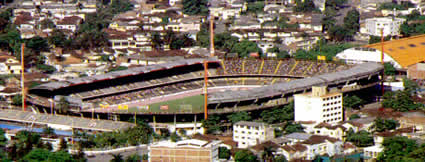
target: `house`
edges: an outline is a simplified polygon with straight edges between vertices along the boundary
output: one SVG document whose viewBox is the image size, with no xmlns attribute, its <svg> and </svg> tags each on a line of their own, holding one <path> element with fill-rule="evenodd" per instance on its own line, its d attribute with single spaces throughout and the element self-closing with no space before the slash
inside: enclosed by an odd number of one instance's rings
<svg viewBox="0 0 425 162">
<path fill-rule="evenodd" d="M 235 123 L 233 126 L 233 140 L 238 143 L 238 148 L 245 148 L 270 140 L 274 138 L 274 129 L 265 123 L 257 122 L 240 121 L 240 122 Z"/>
<path fill-rule="evenodd" d="M 359 131 L 363 130 L 367 131 L 371 131 L 373 129 L 374 121 L 377 118 L 375 117 L 361 117 L 363 118 L 354 119 L 344 122 L 343 126 L 344 124 L 348 129 L 348 124 L 354 126 L 354 128 L 357 128 L 357 130 L 358 131 L 354 130 L 355 132 Z"/>
<path fill-rule="evenodd" d="M 323 155 L 332 156 L 343 153 L 343 145 L 344 145 L 342 141 L 332 137 L 315 135 L 311 135 L 307 138 L 303 138 L 303 140 L 294 144 L 290 145 L 286 145 L 277 150 L 276 154 L 280 154 L 285 156 L 287 159 L 289 161 L 297 159 L 308 160 L 314 160 L 315 157 L 319 155 Z M 306 137 L 308 136 L 303 136 Z"/>
<path fill-rule="evenodd" d="M 148 156 L 150 162 L 173 161 L 205 161 L 214 162 L 219 160 L 218 149 L 221 142 L 215 140 L 211 141 L 207 141 L 195 139 L 187 139 L 189 140 L 184 140 L 176 142 L 166 141 L 161 141 L 151 144 L 148 148 L 149 151 Z"/>
<path fill-rule="evenodd" d="M 77 31 L 78 29 L 78 25 L 82 23 L 83 19 L 81 17 L 75 16 L 71 16 L 69 17 L 65 17 L 62 19 L 56 22 L 56 28 L 60 30 L 68 30 L 73 33 Z"/>
<path fill-rule="evenodd" d="M 344 139 L 346 135 L 345 131 L 346 133 L 347 128 L 346 128 L 342 125 L 337 124 L 335 125 L 330 125 L 332 124 L 322 122 L 315 126 L 313 130 L 313 134 L 318 135 L 320 135 L 332 137 L 340 140 L 344 140 Z"/>
<path fill-rule="evenodd" d="M 21 74 L 22 70 L 21 63 L 12 56 L 8 56 L 2 55 L 4 56 L 0 56 L 0 74 Z"/>
<path fill-rule="evenodd" d="M 237 18 L 234 22 L 235 23 L 231 25 L 230 30 L 247 29 L 251 29 L 249 30 L 256 29 L 261 29 L 261 23 L 256 19 L 252 17 L 248 16 L 240 16 L 238 20 Z"/>
</svg>

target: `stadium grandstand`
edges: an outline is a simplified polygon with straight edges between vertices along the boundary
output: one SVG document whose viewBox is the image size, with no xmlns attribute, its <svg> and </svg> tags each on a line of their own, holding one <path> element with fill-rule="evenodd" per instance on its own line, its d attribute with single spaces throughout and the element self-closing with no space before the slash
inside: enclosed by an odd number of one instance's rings
<svg viewBox="0 0 425 162">
<path fill-rule="evenodd" d="M 311 90 L 311 86 L 318 85 L 328 85 L 330 89 L 339 89 L 345 91 L 351 91 L 376 85 L 379 80 L 379 75 L 383 69 L 382 64 L 368 63 L 353 67 L 333 62 L 323 62 L 291 59 L 277 60 L 251 59 L 227 59 L 221 60 L 213 58 L 207 59 L 186 59 L 165 64 L 159 64 L 140 67 L 98 75 L 72 79 L 65 81 L 46 83 L 30 89 L 27 99 L 35 107 L 44 108 L 48 111 L 52 103 L 57 104 L 63 95 L 71 104 L 74 112 L 86 112 L 128 114 L 134 113 L 141 114 L 198 114 L 203 113 L 202 99 L 204 83 L 204 71 L 208 72 L 208 113 L 225 113 L 266 108 L 287 103 L 293 94 Z M 204 61 L 207 62 L 208 70 L 204 69 Z"/>
</svg>

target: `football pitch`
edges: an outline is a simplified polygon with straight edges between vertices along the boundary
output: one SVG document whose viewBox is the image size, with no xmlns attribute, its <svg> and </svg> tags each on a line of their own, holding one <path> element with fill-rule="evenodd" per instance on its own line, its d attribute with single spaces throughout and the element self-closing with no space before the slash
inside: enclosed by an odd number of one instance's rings
<svg viewBox="0 0 425 162">
<path fill-rule="evenodd" d="M 149 106 L 145 106 L 131 107 L 127 109 L 129 110 L 118 110 L 122 112 L 124 111 L 128 111 L 130 113 L 199 113 L 203 112 L 204 104 L 204 96 L 202 95 L 195 95 L 197 96 L 192 96 L 174 100 L 172 100 L 161 102 L 150 104 Z"/>
</svg>

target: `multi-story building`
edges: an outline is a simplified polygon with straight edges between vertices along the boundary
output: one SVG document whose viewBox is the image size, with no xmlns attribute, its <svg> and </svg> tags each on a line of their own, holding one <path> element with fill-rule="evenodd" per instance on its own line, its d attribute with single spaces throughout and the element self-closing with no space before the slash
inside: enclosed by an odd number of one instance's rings
<svg viewBox="0 0 425 162">
<path fill-rule="evenodd" d="M 176 161 L 180 162 L 187 161 L 193 162 L 198 161 L 211 162 L 219 160 L 219 153 L 218 148 L 221 141 L 207 141 L 195 139 L 188 139 L 190 140 L 177 141 L 179 142 L 162 141 L 154 143 L 149 146 L 149 162 L 169 162 Z"/>
<path fill-rule="evenodd" d="M 233 141 L 237 142 L 238 144 L 238 148 L 245 148 L 270 140 L 274 138 L 274 129 L 268 125 L 264 123 L 256 122 L 241 121 L 236 123 L 233 126 Z"/>
<path fill-rule="evenodd" d="M 383 35 L 386 36 L 396 36 L 400 35 L 400 25 L 404 23 L 407 20 L 402 18 L 385 17 L 381 17 L 379 18 L 374 18 L 366 19 L 365 22 L 366 34 L 376 36 L 381 36 L 381 31 L 383 28 Z"/>
<path fill-rule="evenodd" d="M 295 107 L 295 121 L 313 121 L 318 123 L 322 122 L 329 123 L 335 123 L 343 121 L 343 110 L 342 93 L 338 92 L 332 93 L 328 93 L 326 86 L 312 86 L 312 92 L 308 93 L 294 95 Z"/>
</svg>

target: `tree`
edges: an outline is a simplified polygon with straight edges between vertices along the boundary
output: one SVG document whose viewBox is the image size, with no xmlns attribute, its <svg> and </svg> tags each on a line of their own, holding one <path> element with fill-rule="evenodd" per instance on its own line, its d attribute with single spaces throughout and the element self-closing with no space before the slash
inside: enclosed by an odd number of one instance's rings
<svg viewBox="0 0 425 162">
<path fill-rule="evenodd" d="M 206 128 L 206 132 L 207 134 L 211 134 L 221 131 L 221 126 L 219 125 L 220 121 L 218 120 L 220 120 L 219 116 L 211 115 L 213 116 L 209 116 L 207 120 L 203 120 L 202 123 L 202 127 Z"/>
<path fill-rule="evenodd" d="M 62 31 L 58 30 L 54 29 L 56 30 L 53 30 L 52 34 L 47 38 L 49 44 L 53 44 L 56 47 L 63 47 L 61 48 L 65 47 L 65 42 L 67 41 L 66 36 Z"/>
<path fill-rule="evenodd" d="M 269 146 L 265 146 L 262 151 L 261 157 L 263 161 L 264 160 L 266 162 L 273 162 L 274 160 L 273 152 L 275 152 L 275 149 L 273 147 Z"/>
<path fill-rule="evenodd" d="M 338 25 L 334 25 L 329 28 L 328 33 L 331 40 L 336 41 L 340 41 L 338 42 L 344 41 L 351 38 L 352 36 L 351 34 L 350 36 L 350 31 L 343 27 Z"/>
<path fill-rule="evenodd" d="M 421 108 L 424 106 L 420 103 L 415 103 L 413 99 L 412 100 L 412 95 L 410 92 L 414 93 L 412 92 L 415 90 L 411 90 L 406 87 L 404 91 L 386 92 L 383 96 L 384 100 L 383 98 L 382 106 L 385 107 L 394 109 L 394 110 L 403 112 L 411 110 L 416 110 Z"/>
<path fill-rule="evenodd" d="M 384 64 L 384 71 L 385 75 L 390 76 L 396 75 L 397 70 L 392 63 L 387 63 L 389 62 L 385 63 Z"/>
<path fill-rule="evenodd" d="M 278 107 L 271 109 L 264 110 L 260 115 L 263 122 L 270 123 L 268 124 L 281 123 L 289 120 L 293 120 L 294 118 L 294 102 L 291 102 L 287 105 Z"/>
<path fill-rule="evenodd" d="M 18 105 L 16 106 L 22 105 L 22 96 L 20 95 L 15 95 L 12 99 L 12 104 L 14 105 Z"/>
<path fill-rule="evenodd" d="M 112 158 L 113 157 L 110 161 L 111 162 L 124 162 L 123 156 L 122 155 L 118 153 L 119 154 L 112 154 Z"/>
<path fill-rule="evenodd" d="M 127 70 L 128 68 L 129 67 L 122 66 L 118 66 L 114 68 L 112 68 L 109 70 L 110 72 L 115 71 Z"/>
<path fill-rule="evenodd" d="M 288 134 L 296 132 L 304 132 L 304 127 L 301 126 L 303 125 L 296 123 L 288 122 L 285 127 L 285 129 L 284 129 L 286 134 Z"/>
<path fill-rule="evenodd" d="M 349 120 L 357 119 L 361 118 L 361 116 L 357 114 L 352 114 L 351 116 L 350 114 Z"/>
<path fill-rule="evenodd" d="M 56 131 L 52 128 L 50 127 L 46 127 L 44 128 L 43 129 L 43 134 L 50 136 L 56 135 L 55 132 Z"/>
<path fill-rule="evenodd" d="M 64 114 L 68 113 L 70 109 L 70 104 L 69 102 L 65 97 L 61 96 L 58 104 L 55 105 L 55 108 L 60 112 L 58 113 Z"/>
<path fill-rule="evenodd" d="M 424 145 L 421 146 L 423 147 L 418 148 L 418 147 L 415 140 L 409 139 L 407 137 L 395 136 L 393 137 L 385 138 L 383 144 L 384 148 L 383 152 L 379 155 L 377 160 L 380 161 L 424 161 L 425 157 L 423 156 L 417 158 L 416 159 L 415 154 L 419 152 L 416 151 L 422 151 L 422 155 L 424 150 Z"/>
<path fill-rule="evenodd" d="M 227 52 L 231 51 L 234 45 L 238 43 L 238 38 L 230 35 L 232 34 L 230 33 L 226 32 L 224 33 L 220 33 L 215 35 L 214 38 L 214 43 L 216 48 L 219 49 L 223 50 Z"/>
<path fill-rule="evenodd" d="M 183 12 L 184 14 L 193 15 L 204 15 L 204 16 L 208 15 L 208 6 L 207 8 L 208 1 L 206 0 L 184 0 L 182 1 L 183 7 Z"/>
<path fill-rule="evenodd" d="M 56 68 L 54 66 L 42 64 L 37 64 L 36 67 L 38 69 L 42 72 L 44 73 L 51 74 L 56 71 Z"/>
<path fill-rule="evenodd" d="M 369 35 L 369 41 L 368 42 L 369 44 L 380 43 L 381 41 L 381 37 L 371 35 L 370 37 Z M 385 38 L 384 36 L 384 41 L 387 41 L 391 39 L 391 36 L 386 36 Z"/>
<path fill-rule="evenodd" d="M 35 52 L 38 53 L 42 51 L 44 51 L 48 49 L 48 44 L 47 40 L 39 36 L 37 36 L 32 38 L 27 42 L 27 43 L 26 47 L 31 49 Z"/>
<path fill-rule="evenodd" d="M 5 133 L 3 129 L 0 129 L 0 147 L 4 147 L 7 143 L 7 138 L 5 137 Z"/>
<path fill-rule="evenodd" d="M 134 154 L 133 154 L 127 157 L 125 161 L 128 162 L 138 162 L 142 161 L 142 156 L 141 156 L 136 153 Z"/>
<path fill-rule="evenodd" d="M 351 32 L 349 33 L 352 35 L 359 31 L 360 27 L 360 22 L 359 24 L 360 18 L 360 13 L 355 9 L 351 9 L 347 14 L 345 18 L 344 16 L 344 28 Z"/>
<path fill-rule="evenodd" d="M 251 151 L 247 150 L 240 150 L 235 153 L 235 162 L 256 162 L 258 161 L 257 158 Z"/>
<path fill-rule="evenodd" d="M 273 162 L 287 162 L 288 161 L 285 156 L 281 155 L 276 157 L 275 156 L 275 161 Z"/>
<path fill-rule="evenodd" d="M 396 129 L 399 125 L 398 121 L 391 119 L 387 119 L 377 118 L 376 120 L 375 118 L 374 125 L 375 131 L 380 132 L 389 131 L 387 130 L 392 130 Z"/>
<path fill-rule="evenodd" d="M 345 97 L 344 95 L 343 103 L 343 107 L 347 109 L 357 109 L 361 107 L 364 103 L 364 100 L 359 97 L 355 95 L 350 95 L 352 96 L 347 95 Z"/>
<path fill-rule="evenodd" d="M 231 51 L 231 52 L 240 54 L 239 55 L 239 57 L 243 57 L 244 58 L 249 57 L 249 54 L 253 52 L 255 52 L 261 55 L 261 50 L 255 42 L 252 42 L 247 40 L 243 40 L 243 41 L 238 43 L 234 45 Z"/>
<path fill-rule="evenodd" d="M 181 137 L 179 136 L 178 135 L 176 132 L 174 132 L 170 135 L 170 139 L 172 142 L 176 142 L 181 140 Z"/>
<path fill-rule="evenodd" d="M 252 119 L 248 112 L 244 111 L 240 111 L 242 112 L 238 112 L 228 115 L 227 117 L 229 121 L 233 124 L 234 124 L 240 121 L 250 121 Z"/>
<path fill-rule="evenodd" d="M 295 2 L 296 4 L 295 9 L 294 7 L 295 12 L 310 12 L 315 10 L 316 8 L 314 4 L 313 0 L 303 0 L 305 1 L 300 0 L 296 0 Z"/>
<path fill-rule="evenodd" d="M 325 31 L 329 31 L 330 28 L 335 25 L 336 22 L 335 17 L 337 13 L 336 10 L 335 10 L 331 8 L 325 8 L 324 15 L 323 20 L 322 18 L 322 22 L 323 30 Z"/>
<path fill-rule="evenodd" d="M 62 151 L 54 152 L 50 153 L 47 160 L 49 162 L 73 162 L 75 161 L 73 157 L 66 151 L 60 150 Z"/>
<path fill-rule="evenodd" d="M 40 23 L 41 30 L 42 29 L 50 29 L 55 28 L 55 24 L 50 20 L 48 19 L 44 19 L 46 20 L 42 20 Z"/>
<path fill-rule="evenodd" d="M 230 158 L 231 154 L 230 150 L 225 147 L 219 147 L 219 157 L 220 159 L 224 159 L 228 160 Z"/>
<path fill-rule="evenodd" d="M 21 159 L 24 161 L 44 161 L 48 159 L 50 153 L 51 152 L 45 149 L 36 148 L 31 151 Z"/>
<path fill-rule="evenodd" d="M 407 78 L 403 78 L 403 84 L 405 88 L 405 91 L 409 94 L 413 95 L 416 94 L 419 88 L 419 86 L 416 82 L 411 80 Z"/>
<path fill-rule="evenodd" d="M 152 48 L 156 49 L 160 49 L 164 43 L 159 33 L 158 32 L 154 32 L 151 36 Z"/>
<path fill-rule="evenodd" d="M 374 145 L 374 143 L 373 136 L 368 132 L 364 130 L 354 133 L 355 132 L 351 129 L 350 129 L 347 134 L 346 142 L 347 141 L 351 142 L 358 147 L 365 147 Z"/>
<path fill-rule="evenodd" d="M 254 13 L 262 13 L 264 11 L 264 7 L 265 5 L 263 1 L 258 1 L 256 2 L 248 3 L 247 8 L 247 12 Z"/>
</svg>

